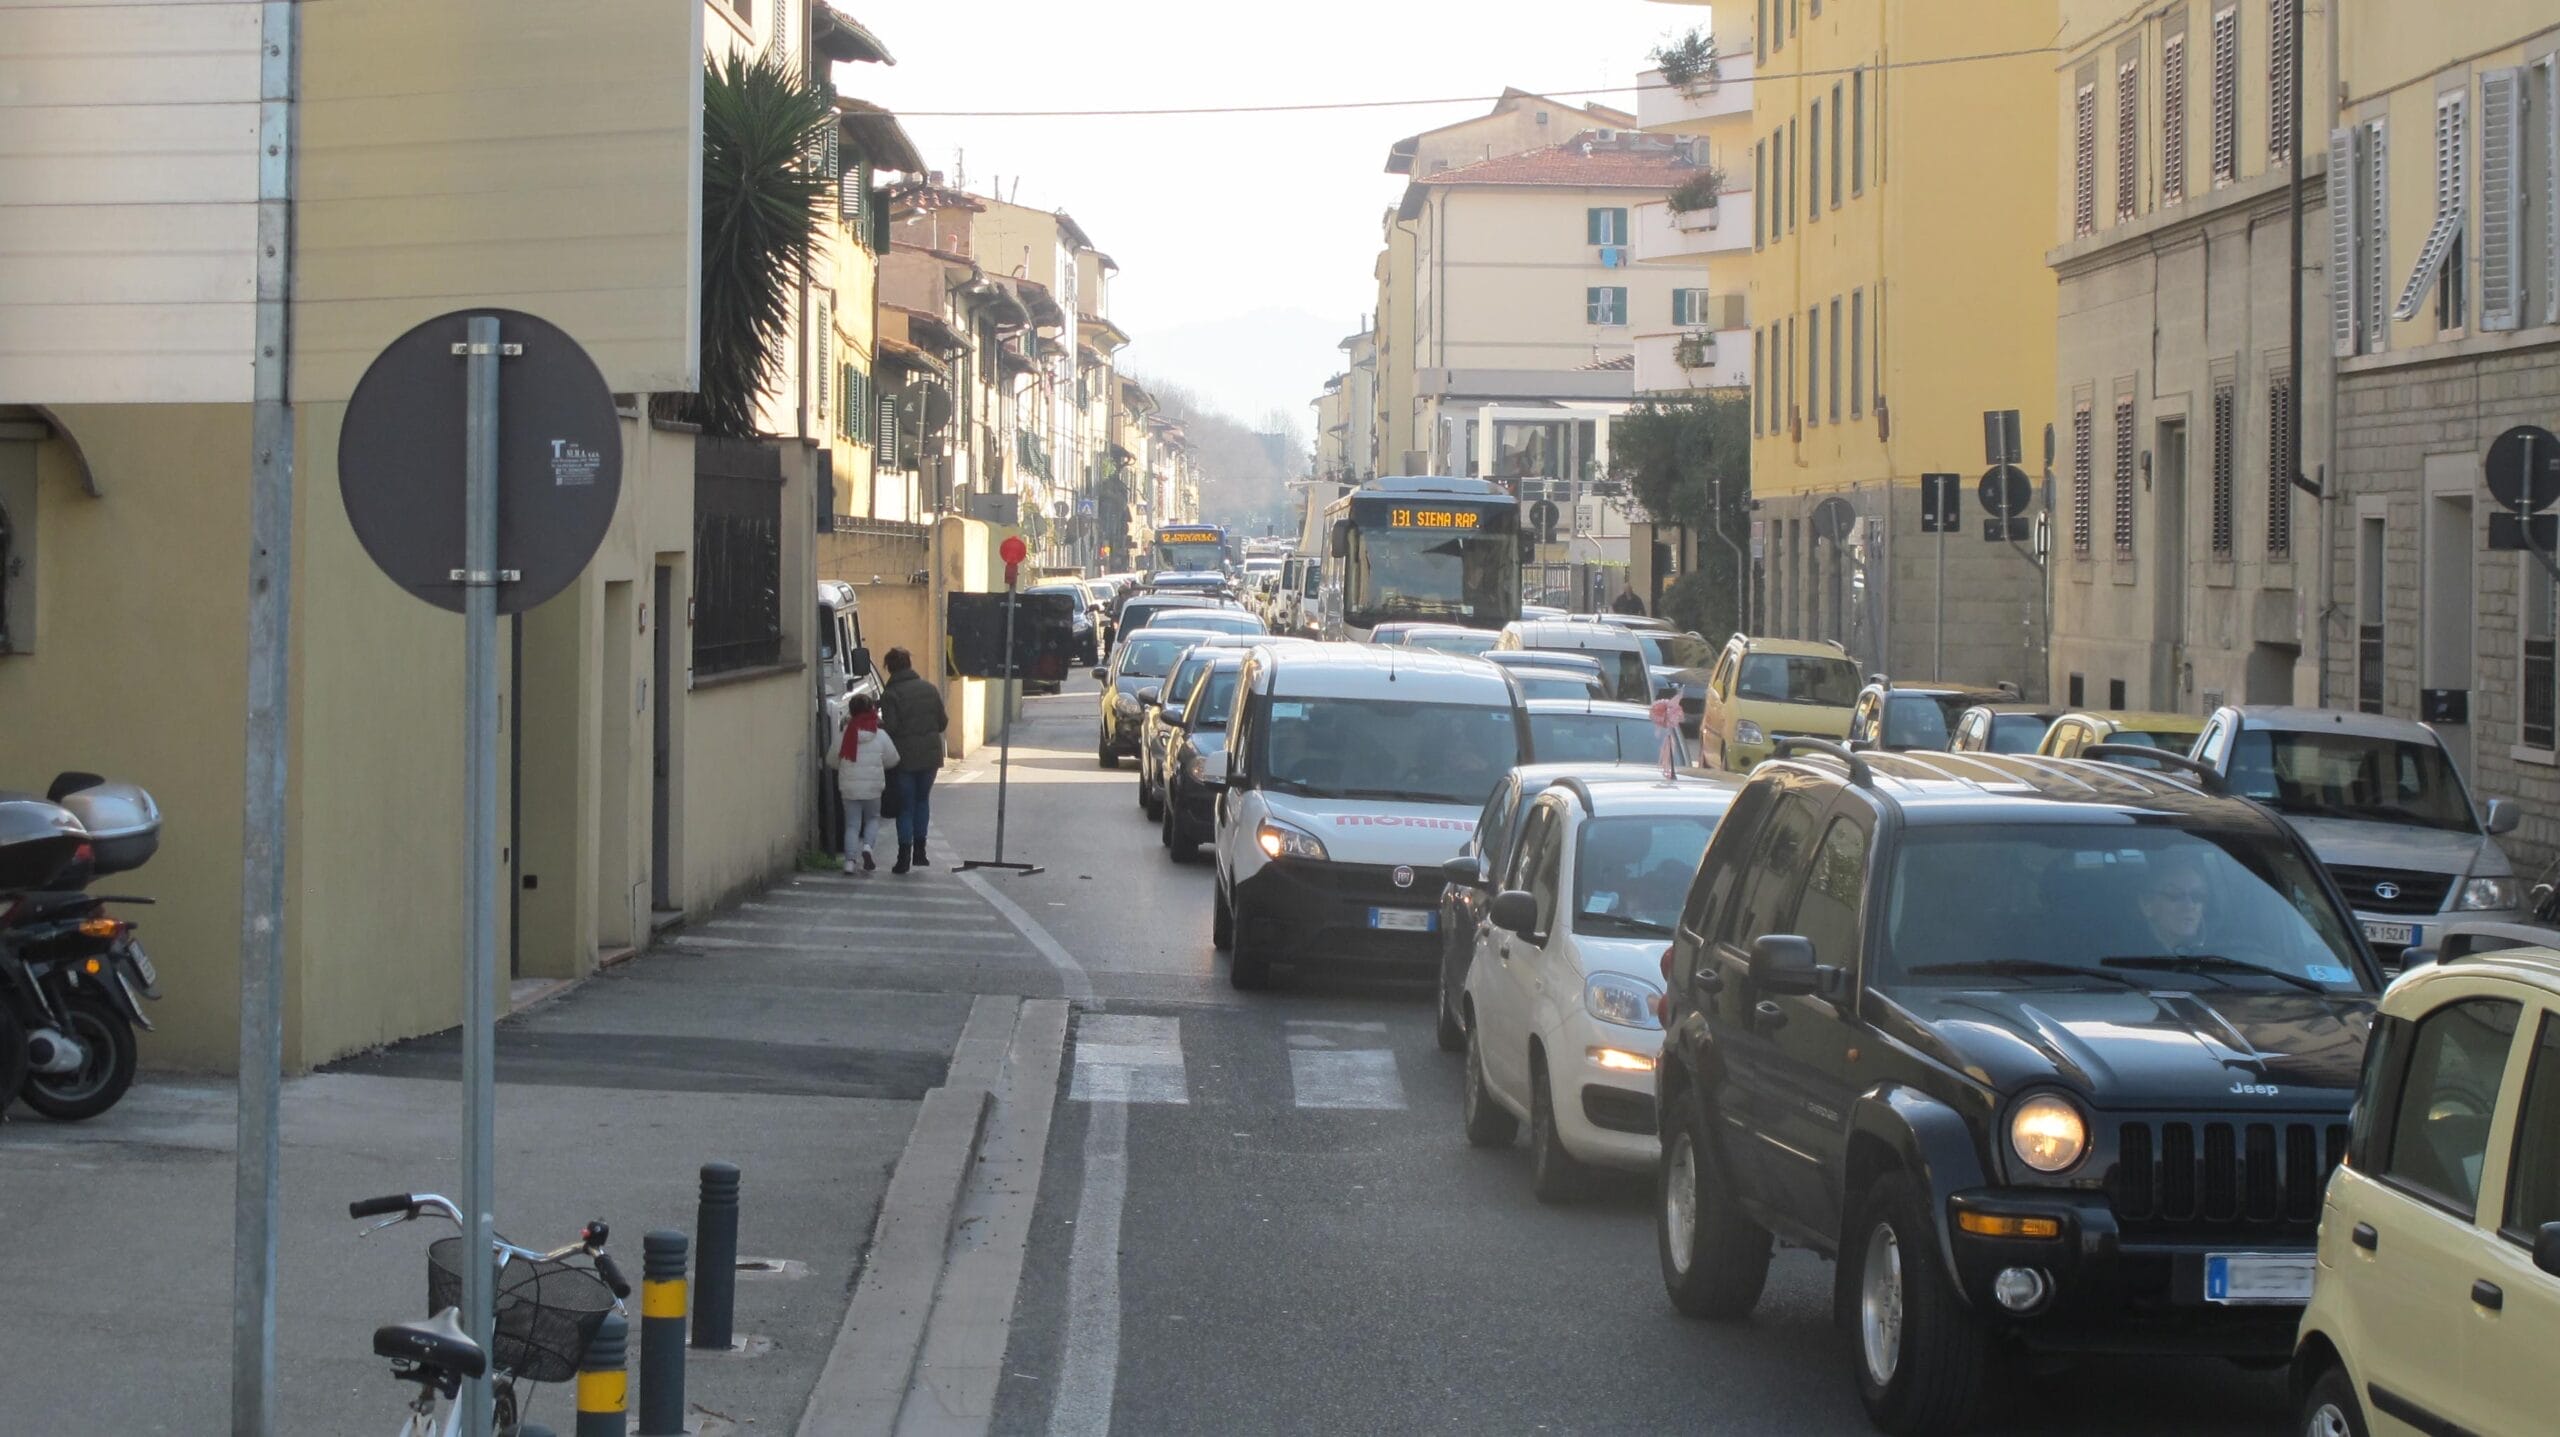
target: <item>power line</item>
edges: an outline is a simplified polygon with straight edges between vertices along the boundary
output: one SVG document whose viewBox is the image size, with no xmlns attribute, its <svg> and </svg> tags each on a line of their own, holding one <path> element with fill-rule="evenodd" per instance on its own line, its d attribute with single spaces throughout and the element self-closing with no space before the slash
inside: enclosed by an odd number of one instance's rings
<svg viewBox="0 0 2560 1437">
<path fill-rule="evenodd" d="M 1190 106 L 1118 109 L 965 110 L 898 110 L 901 119 L 1129 118 L 1239 115 L 1347 111 L 1478 103 L 1501 100 L 1502 95 L 1471 94 L 1439 97 L 1230 106 Z M 1802 69 L 1782 73 L 1756 72 L 1748 83 L 1843 77 L 1863 71 L 1892 71 L 2004 60 L 2060 53 L 2056 46 L 2035 47 L 1871 64 Z M 1666 81 L 1662 84 L 1522 92 L 1541 98 L 1564 99 L 1680 89 Z"/>
</svg>

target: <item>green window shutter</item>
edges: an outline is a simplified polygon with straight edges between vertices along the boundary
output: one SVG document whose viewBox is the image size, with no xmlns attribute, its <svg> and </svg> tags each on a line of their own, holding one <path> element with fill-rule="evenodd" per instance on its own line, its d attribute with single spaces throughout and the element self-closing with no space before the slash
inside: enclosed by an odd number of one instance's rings
<svg viewBox="0 0 2560 1437">
<path fill-rule="evenodd" d="M 1629 298 L 1629 289 L 1625 287 L 1615 287 L 1610 290 L 1610 322 L 1614 324 L 1626 324 L 1630 318 Z"/>
<path fill-rule="evenodd" d="M 1601 323 L 1602 290 L 1597 287 L 1586 288 L 1586 322 L 1592 324 Z"/>
<path fill-rule="evenodd" d="M 1586 209 L 1586 244 L 1597 245 L 1602 243 L 1601 235 L 1602 211 L 1597 208 Z"/>
<path fill-rule="evenodd" d="M 1613 245 L 1624 245 L 1628 243 L 1630 234 L 1629 219 L 1630 211 L 1626 208 L 1614 208 L 1609 211 L 1612 221 L 1609 243 Z"/>
</svg>

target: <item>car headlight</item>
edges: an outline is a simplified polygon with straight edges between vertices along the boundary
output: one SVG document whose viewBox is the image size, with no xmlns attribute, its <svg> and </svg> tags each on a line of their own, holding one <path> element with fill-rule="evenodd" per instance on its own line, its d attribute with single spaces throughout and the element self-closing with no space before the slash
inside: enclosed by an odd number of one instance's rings
<svg viewBox="0 0 2560 1437">
<path fill-rule="evenodd" d="M 1736 726 L 1736 741 L 1745 744 L 1757 745 L 1765 741 L 1764 731 L 1758 723 L 1748 720 L 1740 720 Z"/>
<path fill-rule="evenodd" d="M 1589 978 L 1584 993 L 1584 1004 L 1587 1014 L 1601 1021 L 1638 1029 L 1658 1029 L 1661 1025 L 1653 1010 L 1652 1000 L 1659 990 L 1641 980 L 1624 975 L 1604 973 Z"/>
<path fill-rule="evenodd" d="M 1206 780 L 1207 768 L 1204 755 L 1195 752 L 1187 758 L 1183 766 L 1186 776 L 1196 781 Z"/>
<path fill-rule="evenodd" d="M 2029 1099 L 2014 1111 L 2009 1128 L 2012 1151 L 2029 1167 L 2041 1173 L 2056 1174 L 2070 1169 L 2085 1155 L 2088 1145 L 2086 1123 L 2076 1106 L 2061 1096 L 2046 1094 Z"/>
<path fill-rule="evenodd" d="M 1126 691 L 1115 691 L 1113 702 L 1114 709 L 1120 713 L 1132 715 L 1136 714 L 1140 707 L 1134 695 Z"/>
<path fill-rule="evenodd" d="M 1329 854 L 1323 843 L 1313 835 L 1298 829 L 1266 820 L 1257 828 L 1257 844 L 1269 858 L 1286 858 L 1313 861 L 1329 861 Z"/>
<path fill-rule="evenodd" d="M 2456 907 L 2462 910 L 2500 910 L 2514 908 L 2518 903 L 2517 885 L 2513 877 L 2472 878 L 2464 883 Z"/>
</svg>

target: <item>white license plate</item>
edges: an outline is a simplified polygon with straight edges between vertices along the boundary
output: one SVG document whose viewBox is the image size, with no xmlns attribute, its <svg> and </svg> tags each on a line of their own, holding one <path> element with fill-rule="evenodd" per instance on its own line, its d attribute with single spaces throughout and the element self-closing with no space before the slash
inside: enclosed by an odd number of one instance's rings
<svg viewBox="0 0 2560 1437">
<path fill-rule="evenodd" d="M 2266 1304 L 2307 1303 L 2312 1293 L 2316 1260 L 2311 1253 L 2292 1254 L 2215 1253 L 2206 1255 L 2205 1300 L 2218 1304 Z"/>
<path fill-rule="evenodd" d="M 126 954 L 132 961 L 146 986 L 156 986 L 156 969 L 137 943 L 127 947 Z"/>
<path fill-rule="evenodd" d="M 2369 942 L 2396 945 L 2404 947 L 2413 945 L 2418 941 L 2419 929 L 2417 925 L 2374 921 L 2362 921 L 2363 932 Z"/>
<path fill-rule="evenodd" d="M 1374 908 L 1369 910 L 1369 925 L 1374 929 L 1396 931 L 1429 932 L 1436 930 L 1437 913 L 1433 910 Z"/>
</svg>

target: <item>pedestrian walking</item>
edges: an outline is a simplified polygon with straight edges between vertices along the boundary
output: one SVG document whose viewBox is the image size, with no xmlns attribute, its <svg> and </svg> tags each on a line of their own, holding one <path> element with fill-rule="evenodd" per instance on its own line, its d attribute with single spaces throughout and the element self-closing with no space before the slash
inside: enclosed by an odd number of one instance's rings
<svg viewBox="0 0 2560 1437">
<path fill-rule="evenodd" d="M 873 846 L 889 772 L 899 763 L 900 753 L 893 739 L 881 729 L 877 702 L 870 694 L 857 694 L 849 700 L 847 717 L 837 749 L 836 782 L 843 813 L 843 871 L 869 873 L 876 869 Z"/>
<path fill-rule="evenodd" d="M 944 761 L 944 734 L 949 720 L 940 690 L 915 670 L 910 653 L 902 647 L 890 649 L 884 658 L 889 677 L 882 696 L 881 730 L 894 746 L 898 758 L 888 777 L 900 847 L 891 872 L 905 875 L 913 866 L 928 865 L 929 803 L 933 781 Z"/>
<path fill-rule="evenodd" d="M 1646 614 L 1646 607 L 1642 599 L 1633 592 L 1631 584 L 1623 585 L 1620 593 L 1610 604 L 1612 611 L 1620 614 L 1640 616 Z"/>
</svg>

